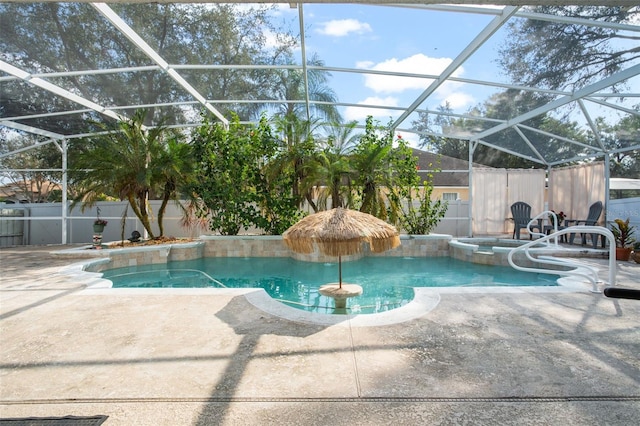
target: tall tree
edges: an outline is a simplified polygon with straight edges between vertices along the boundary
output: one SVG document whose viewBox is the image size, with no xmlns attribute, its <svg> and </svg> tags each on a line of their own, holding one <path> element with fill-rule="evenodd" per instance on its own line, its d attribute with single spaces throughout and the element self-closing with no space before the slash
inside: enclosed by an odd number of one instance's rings
<svg viewBox="0 0 640 426">
<path fill-rule="evenodd" d="M 135 4 L 111 4 L 112 9 L 126 20 L 138 34 L 170 64 L 223 64 L 227 65 L 270 64 L 290 52 L 291 40 L 280 36 L 281 45 L 274 49 L 267 46 L 265 29 L 280 35 L 279 30 L 271 25 L 267 13 L 269 6 L 260 5 L 249 7 L 233 4 L 216 3 L 204 5 L 141 3 Z M 149 58 L 87 3 L 0 3 L 0 51 L 5 52 L 5 59 L 17 66 L 36 73 L 149 66 Z M 66 88 L 102 105 L 132 105 L 168 103 L 193 99 L 190 94 L 176 88 L 176 84 L 165 71 L 139 71 L 65 76 L 58 81 Z M 208 99 L 264 99 L 270 72 L 265 70 L 223 69 L 188 72 L 188 81 Z M 0 108 L 5 116 L 73 109 L 70 102 L 29 90 L 15 83 L 1 85 Z M 152 124 L 152 117 L 178 116 L 195 113 L 186 107 L 167 106 L 147 109 L 145 124 Z M 82 126 L 82 117 L 76 123 Z M 54 131 L 61 129 L 44 127 Z M 224 113 L 225 105 L 219 107 Z"/>
<path fill-rule="evenodd" d="M 514 19 L 508 26 L 509 32 L 500 51 L 500 64 L 511 77 L 514 82 L 535 87 L 573 90 L 589 83 L 598 78 L 604 78 L 637 61 L 640 57 L 640 38 L 638 34 L 614 28 L 593 26 L 576 23 L 569 23 L 538 19 Z M 640 18 L 640 8 L 624 6 L 572 6 L 535 6 L 532 12 L 611 23 L 630 24 Z"/>
<path fill-rule="evenodd" d="M 454 132 L 457 128 L 462 130 L 473 126 L 469 124 L 470 120 L 460 119 L 455 119 L 450 105 L 447 103 L 438 107 L 436 113 L 420 112 L 417 120 L 412 121 L 412 127 L 420 134 L 420 147 L 435 152 L 448 156 L 461 159 L 468 159 L 468 141 L 447 136 L 439 136 Z M 470 110 L 469 115 L 474 114 Z"/>
<path fill-rule="evenodd" d="M 640 140 L 640 116 L 636 115 L 634 116 L 630 115 L 623 118 L 615 124 L 608 124 L 602 117 L 596 120 L 597 126 L 601 131 L 601 137 L 604 143 L 610 150 L 614 152 L 611 157 L 611 177 L 630 178 L 640 178 L 640 151 L 636 150 L 632 151 L 627 151 L 624 149 Z"/>
<path fill-rule="evenodd" d="M 565 119 L 560 120 L 548 114 L 544 114 L 533 118 L 522 124 L 548 133 L 543 133 L 522 129 L 527 141 L 518 133 L 513 130 L 502 131 L 485 139 L 492 144 L 511 151 L 519 153 L 523 156 L 516 156 L 482 144 L 478 145 L 474 151 L 474 162 L 494 167 L 524 168 L 543 167 L 545 165 L 523 158 L 528 156 L 534 158 L 539 154 L 549 159 L 561 152 L 564 158 L 576 155 L 585 149 L 578 144 L 589 144 L 594 142 L 589 140 L 589 135 L 579 130 L 578 124 Z M 468 141 L 451 137 L 438 137 L 437 133 L 472 134 L 487 129 L 502 121 L 522 114 L 547 102 L 546 98 L 530 92 L 515 90 L 507 90 L 494 95 L 468 112 L 468 118 L 453 117 L 450 110 L 442 107 L 441 114 L 429 114 L 421 113 L 418 120 L 412 122 L 414 128 L 422 132 L 421 138 L 421 146 L 427 146 L 440 154 L 468 160 Z M 576 140 L 577 144 L 564 143 L 549 136 L 549 132 L 568 139 Z"/>
<path fill-rule="evenodd" d="M 330 72 L 319 70 L 314 68 L 307 70 L 306 87 L 304 70 L 286 68 L 274 72 L 270 87 L 271 93 L 269 97 L 275 100 L 283 100 L 283 102 L 275 105 L 275 115 L 281 117 L 296 117 L 302 121 L 318 118 L 326 122 L 335 121 L 340 121 L 340 115 L 334 103 L 338 101 L 334 91 L 328 85 L 330 76 Z M 315 55 L 307 61 L 308 65 L 317 66 L 323 66 L 324 62 Z M 312 101 L 309 106 L 309 115 L 306 113 L 306 99 Z M 289 61 L 290 66 L 293 61 Z"/>
<path fill-rule="evenodd" d="M 293 177 L 292 195 L 297 201 L 300 208 L 306 201 L 316 213 L 319 209 L 314 200 L 313 187 L 306 182 L 310 169 L 310 163 L 319 150 L 316 144 L 316 132 L 323 123 L 332 122 L 340 122 L 341 118 L 334 103 L 338 100 L 335 94 L 328 84 L 330 73 L 315 69 L 306 70 L 306 81 L 304 70 L 286 68 L 273 72 L 271 81 L 269 98 L 284 101 L 271 107 L 275 110 L 273 118 L 276 130 L 281 139 L 281 146 L 280 153 L 271 166 L 271 174 L 291 173 Z M 322 66 L 323 62 L 316 56 L 308 60 L 308 65 Z M 307 112 L 307 100 L 319 102 L 310 104 Z M 290 57 L 286 63 L 291 65 L 292 61 Z"/>
<path fill-rule="evenodd" d="M 358 141 L 359 136 L 353 133 L 357 124 L 355 121 L 346 124 L 336 121 L 320 125 L 325 135 L 317 138 L 314 134 L 315 127 L 307 129 L 311 134 L 304 158 L 300 158 L 298 162 L 287 160 L 289 164 L 294 166 L 298 163 L 297 186 L 295 184 L 292 192 L 301 194 L 315 212 L 329 208 L 350 206 L 353 200 L 351 182 L 353 174 L 349 153 L 351 153 Z M 281 160 L 291 157 L 286 155 L 273 165 L 278 165 Z M 321 121 L 315 120 L 315 124 Z M 327 203 L 331 200 L 331 204 Z"/>
<path fill-rule="evenodd" d="M 61 160 L 62 156 L 60 146 L 55 143 L 46 143 L 35 148 L 30 148 L 44 142 L 36 136 L 11 132 L 5 129 L 0 136 L 4 140 L 0 147 L 0 154 L 5 156 L 0 157 L 0 166 L 8 171 L 3 172 L 3 178 L 8 179 L 12 186 L 18 188 L 17 193 L 18 197 L 32 203 L 60 201 L 61 191 L 60 192 L 61 172 L 50 169 L 61 169 Z"/>
</svg>

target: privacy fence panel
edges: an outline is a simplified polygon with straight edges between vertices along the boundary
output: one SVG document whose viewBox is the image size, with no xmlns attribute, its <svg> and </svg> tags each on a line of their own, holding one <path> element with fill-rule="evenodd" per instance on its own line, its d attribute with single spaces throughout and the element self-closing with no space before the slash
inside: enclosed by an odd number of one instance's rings
<svg viewBox="0 0 640 426">
<path fill-rule="evenodd" d="M 593 163 L 575 166 L 558 168 L 552 169 L 549 178 L 549 208 L 555 211 L 563 211 L 568 218 L 573 219 L 586 219 L 587 217 L 590 205 L 598 201 L 605 202 L 605 173 L 604 162 Z"/>
<path fill-rule="evenodd" d="M 505 232 L 507 226 L 506 222 L 510 216 L 509 207 L 507 200 L 507 169 L 474 168 L 472 177 L 473 181 L 472 190 L 472 230 L 474 235 L 480 235 L 501 234 Z"/>
</svg>

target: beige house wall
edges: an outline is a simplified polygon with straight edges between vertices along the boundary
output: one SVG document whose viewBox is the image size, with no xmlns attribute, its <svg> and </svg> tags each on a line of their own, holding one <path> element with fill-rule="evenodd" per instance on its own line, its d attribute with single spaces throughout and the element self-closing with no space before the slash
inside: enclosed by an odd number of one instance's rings
<svg viewBox="0 0 640 426">
<path fill-rule="evenodd" d="M 459 200 L 465 201 L 469 201 L 469 187 L 434 187 L 432 194 L 432 200 L 441 200 L 444 193 L 458 193 Z"/>
<path fill-rule="evenodd" d="M 465 201 L 469 201 L 469 187 L 435 187 L 432 193 L 432 200 L 437 200 L 442 199 L 442 193 L 448 193 L 457 192 L 460 200 Z M 544 200 L 546 204 L 548 201 L 548 188 L 545 188 L 544 195 Z"/>
</svg>

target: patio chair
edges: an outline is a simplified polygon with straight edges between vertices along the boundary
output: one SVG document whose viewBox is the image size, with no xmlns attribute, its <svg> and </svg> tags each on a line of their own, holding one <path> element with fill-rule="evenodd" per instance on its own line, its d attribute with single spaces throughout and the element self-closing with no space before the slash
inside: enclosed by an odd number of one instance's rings
<svg viewBox="0 0 640 426">
<path fill-rule="evenodd" d="M 524 202 L 520 201 L 511 205 L 511 211 L 514 224 L 513 238 L 520 239 L 520 229 L 527 229 L 527 225 L 531 220 L 531 206 Z M 538 229 L 541 234 L 542 230 L 541 220 L 538 220 L 538 224 L 533 224 L 530 226 L 531 230 Z M 532 235 L 530 232 L 530 239 L 532 239 Z"/>
<path fill-rule="evenodd" d="M 580 225 L 591 226 L 595 226 L 597 223 L 603 210 L 603 203 L 600 201 L 594 203 L 590 206 L 588 215 L 586 220 L 565 219 L 565 226 L 575 226 Z M 590 234 L 592 242 L 594 248 L 598 247 L 597 246 L 598 234 Z M 575 239 L 576 233 L 570 233 L 569 244 L 573 244 Z M 581 239 L 582 245 L 586 245 L 586 233 L 581 233 Z M 605 243 L 605 239 L 603 235 L 602 239 L 602 246 L 604 247 Z"/>
</svg>

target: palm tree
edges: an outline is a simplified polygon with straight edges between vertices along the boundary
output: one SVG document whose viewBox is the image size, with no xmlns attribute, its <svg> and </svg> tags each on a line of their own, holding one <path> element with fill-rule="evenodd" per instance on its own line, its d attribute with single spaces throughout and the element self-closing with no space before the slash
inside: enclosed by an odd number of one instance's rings
<svg viewBox="0 0 640 426">
<path fill-rule="evenodd" d="M 340 121 L 333 121 L 324 126 L 324 129 L 327 136 L 325 145 L 333 151 L 345 155 L 351 153 L 357 144 L 360 135 L 354 133 L 358 122 L 354 120 L 345 124 Z"/>
<path fill-rule="evenodd" d="M 371 146 L 364 149 L 359 149 L 354 158 L 354 165 L 357 175 L 356 182 L 360 189 L 360 193 L 362 201 L 360 208 L 360 212 L 365 212 L 384 220 L 388 220 L 387 205 L 393 199 L 388 196 L 394 190 L 394 185 L 392 179 L 392 174 L 387 159 L 391 150 L 391 146 Z"/>
<path fill-rule="evenodd" d="M 307 176 L 304 182 L 304 188 L 310 192 L 315 188 L 318 195 L 318 199 L 317 204 L 318 208 L 323 210 L 328 208 L 327 204 L 329 197 L 331 200 L 331 204 L 330 208 L 343 207 L 349 207 L 352 201 L 351 182 L 353 171 L 348 156 L 343 154 L 335 149 L 328 147 L 316 155 L 316 157 L 309 163 Z"/>
<path fill-rule="evenodd" d="M 312 187 L 305 183 L 309 169 L 309 163 L 317 152 L 315 133 L 321 122 L 340 121 L 340 116 L 335 105 L 337 98 L 334 92 L 329 88 L 328 83 L 330 73 L 321 70 L 311 69 L 306 71 L 306 81 L 304 71 L 300 69 L 283 69 L 275 72 L 272 84 L 272 98 L 282 102 L 276 104 L 274 118 L 276 129 L 281 134 L 281 152 L 271 165 L 271 173 L 289 173 L 293 174 L 292 195 L 297 201 L 300 208 L 306 201 L 317 212 L 318 208 L 314 201 Z M 314 55 L 306 64 L 313 66 L 322 66 L 325 64 Z M 307 106 L 307 100 L 311 101 Z"/>
<path fill-rule="evenodd" d="M 97 138 L 82 141 L 77 148 L 77 153 L 71 158 L 70 179 L 79 189 L 73 200 L 73 205 L 80 202 L 83 208 L 94 204 L 104 194 L 116 196 L 122 200 L 127 200 L 130 206 L 151 238 L 155 238 L 155 233 L 152 228 L 148 203 L 149 194 L 158 188 L 164 200 L 159 213 L 160 237 L 163 233 L 162 218 L 166 205 L 165 198 L 169 199 L 175 196 L 181 174 L 180 164 L 185 162 L 180 156 L 187 156 L 188 150 L 179 146 L 179 134 L 171 133 L 173 140 L 169 148 L 165 140 L 168 133 L 163 125 L 148 129 L 143 124 L 147 112 L 139 109 L 130 120 L 118 122 L 115 130 L 102 125 L 106 132 Z M 175 167 L 167 168 L 170 162 L 176 162 Z"/>
<path fill-rule="evenodd" d="M 164 228 L 163 219 L 168 203 L 173 200 L 182 210 L 185 216 L 188 216 L 188 212 L 179 201 L 180 195 L 180 189 L 189 183 L 193 178 L 194 169 L 193 164 L 192 146 L 181 141 L 180 135 L 175 133 L 170 136 L 163 148 L 159 150 L 157 160 L 154 164 L 154 181 L 157 181 L 160 187 L 160 194 L 162 202 L 157 215 L 160 236 L 164 235 Z"/>
<path fill-rule="evenodd" d="M 280 135 L 280 151 L 270 165 L 270 175 L 279 174 L 292 174 L 292 195 L 300 208 L 306 200 L 316 212 L 318 208 L 313 200 L 313 194 L 310 187 L 306 186 L 304 183 L 308 176 L 309 164 L 318 152 L 314 134 L 319 125 L 319 119 L 310 120 L 301 120 L 295 115 L 279 116 L 274 117 L 276 130 Z"/>
<path fill-rule="evenodd" d="M 322 125 L 324 132 L 327 136 L 319 140 L 317 146 L 323 149 L 314 153 L 304 165 L 303 179 L 301 180 L 302 194 L 315 194 L 317 198 L 317 204 L 310 203 L 315 211 L 327 209 L 328 200 L 331 199 L 331 208 L 340 207 L 349 207 L 353 202 L 351 181 L 354 175 L 349 154 L 353 149 L 359 136 L 352 134 L 357 124 L 356 120 L 343 125 L 340 121 L 333 121 L 328 124 Z"/>
<path fill-rule="evenodd" d="M 273 84 L 273 99 L 283 101 L 275 106 L 276 110 L 274 115 L 285 117 L 295 116 L 301 119 L 305 117 L 310 120 L 314 117 L 319 117 L 325 121 L 340 121 L 340 115 L 335 105 L 338 97 L 328 85 L 330 73 L 316 69 L 307 70 L 307 83 L 305 87 L 304 71 L 299 69 L 283 69 L 276 72 Z M 315 55 L 306 62 L 311 66 L 323 66 L 324 62 Z M 310 102 L 308 112 L 305 104 L 308 98 Z"/>
<path fill-rule="evenodd" d="M 368 116 L 365 131 L 353 152 L 352 162 L 355 174 L 354 185 L 358 190 L 362 203 L 359 210 L 397 224 L 402 213 L 401 202 L 402 195 L 409 191 L 412 185 L 418 184 L 418 178 L 416 167 L 417 163 L 406 143 L 399 136 L 394 148 L 393 131 L 389 128 L 374 126 L 372 117 Z"/>
</svg>

